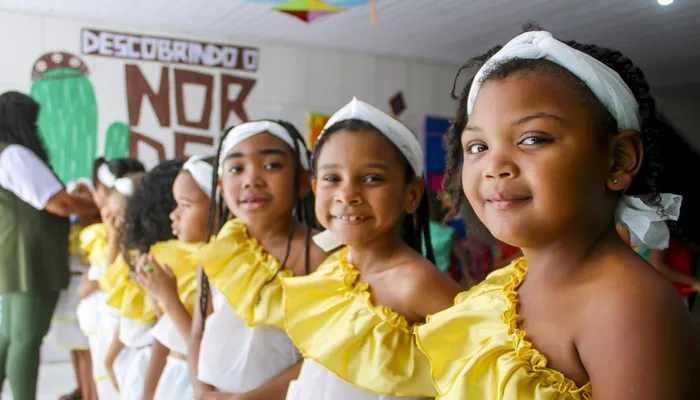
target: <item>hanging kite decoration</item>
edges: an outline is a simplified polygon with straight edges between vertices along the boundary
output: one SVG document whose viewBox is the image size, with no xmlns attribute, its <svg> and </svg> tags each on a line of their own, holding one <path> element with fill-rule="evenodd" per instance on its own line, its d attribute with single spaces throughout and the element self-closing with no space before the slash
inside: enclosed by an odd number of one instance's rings
<svg viewBox="0 0 700 400">
<path fill-rule="evenodd" d="M 304 22 L 309 23 L 323 17 L 343 12 L 350 7 L 365 6 L 370 5 L 371 24 L 375 26 L 377 21 L 375 0 L 280 0 L 247 0 L 251 2 L 277 4 L 273 9 L 293 16 Z"/>
</svg>

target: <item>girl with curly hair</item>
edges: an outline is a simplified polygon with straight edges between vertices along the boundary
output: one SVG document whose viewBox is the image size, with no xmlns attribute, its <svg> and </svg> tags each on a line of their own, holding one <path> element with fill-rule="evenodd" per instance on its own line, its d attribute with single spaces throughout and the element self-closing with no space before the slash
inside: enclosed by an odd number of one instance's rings
<svg viewBox="0 0 700 400">
<path fill-rule="evenodd" d="M 446 137 L 449 170 L 461 168 L 462 180 L 455 198 L 468 201 L 470 212 L 499 240 L 522 249 L 524 257 L 491 274 L 483 283 L 457 296 L 454 306 L 433 316 L 416 330 L 420 347 L 432 362 L 432 377 L 441 399 L 503 399 L 526 398 L 549 399 L 681 399 L 700 398 L 696 375 L 700 367 L 700 335 L 672 285 L 622 241 L 615 229 L 616 218 L 627 225 L 635 239 L 649 248 L 666 247 L 670 234 L 664 221 L 678 219 L 672 231 L 689 242 L 698 244 L 698 186 L 686 174 L 700 159 L 660 115 L 641 70 L 618 51 L 592 45 L 558 41 L 545 31 L 530 31 L 519 36 L 493 54 L 463 90 L 454 124 Z"/>
</svg>

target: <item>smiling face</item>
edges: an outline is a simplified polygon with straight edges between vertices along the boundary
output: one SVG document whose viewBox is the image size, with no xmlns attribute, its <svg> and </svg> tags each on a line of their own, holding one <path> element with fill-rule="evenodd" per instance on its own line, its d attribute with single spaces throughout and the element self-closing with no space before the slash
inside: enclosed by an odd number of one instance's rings
<svg viewBox="0 0 700 400">
<path fill-rule="evenodd" d="M 464 162 L 462 170 L 462 183 L 466 197 L 479 218 L 497 239 L 518 247 L 537 247 L 587 228 L 595 229 L 611 220 L 616 197 L 606 187 L 613 164 L 613 156 L 608 141 L 599 139 L 591 110 L 577 97 L 572 78 L 559 74 L 545 74 L 537 72 L 521 72 L 502 79 L 490 80 L 482 84 L 467 126 L 462 135 Z"/>
<path fill-rule="evenodd" d="M 177 205 L 170 215 L 172 231 L 175 236 L 181 241 L 191 243 L 205 242 L 207 240 L 206 235 L 207 224 L 209 213 L 209 196 L 203 192 L 189 172 L 183 171 L 178 174 L 173 185 L 173 195 Z"/>
<path fill-rule="evenodd" d="M 359 246 L 389 237 L 398 238 L 404 214 L 416 212 L 423 190 L 422 179 L 416 179 L 407 184 L 407 166 L 397 149 L 383 135 L 371 130 L 365 130 L 354 132 L 343 129 L 332 133 L 324 144 L 316 160 L 316 175 L 313 182 L 316 199 L 315 208 L 317 218 L 324 227 L 332 231 L 341 242 L 349 246 Z"/>
<path fill-rule="evenodd" d="M 269 133 L 262 133 L 251 137 L 238 144 L 228 152 L 222 165 L 223 172 L 219 182 L 225 202 L 234 215 L 248 225 L 264 226 L 284 218 L 288 219 L 296 200 L 294 193 L 296 157 L 287 143 Z M 304 192 L 303 179 L 300 191 Z M 305 188 L 308 190 L 308 180 Z"/>
</svg>

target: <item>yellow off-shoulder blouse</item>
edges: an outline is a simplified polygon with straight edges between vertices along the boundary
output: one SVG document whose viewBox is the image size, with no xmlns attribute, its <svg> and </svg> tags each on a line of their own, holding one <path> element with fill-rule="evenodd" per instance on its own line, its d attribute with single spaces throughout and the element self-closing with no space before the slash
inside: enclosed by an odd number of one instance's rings
<svg viewBox="0 0 700 400">
<path fill-rule="evenodd" d="M 341 249 L 326 260 L 314 273 L 303 277 L 283 278 L 285 322 L 288 334 L 305 358 L 311 359 L 322 365 L 340 378 L 366 391 L 380 395 L 391 396 L 432 397 L 437 394 L 430 379 L 430 367 L 428 359 L 418 349 L 413 334 L 416 325 L 410 326 L 405 318 L 387 307 L 372 305 L 368 282 L 357 282 L 359 271 L 347 261 L 348 249 Z"/>
<path fill-rule="evenodd" d="M 113 264 L 103 276 L 105 281 L 114 282 L 113 287 L 108 293 L 107 305 L 119 310 L 122 317 L 145 324 L 149 324 L 155 322 L 157 318 L 156 309 L 147 291 L 137 283 L 130 279 L 128 266 L 119 255 L 120 264 L 116 268 Z M 157 243 L 151 247 L 150 252 L 158 263 L 162 265 L 168 265 L 175 275 L 177 281 L 178 295 L 190 314 L 193 312 L 196 296 L 196 265 L 190 261 L 190 256 L 200 248 L 201 244 L 190 244 L 175 240 L 170 240 Z"/>
<path fill-rule="evenodd" d="M 590 383 L 580 387 L 561 373 L 547 367 L 547 359 L 525 338 L 526 333 L 517 326 L 518 317 L 517 310 L 518 298 L 517 289 L 526 275 L 527 265 L 523 257 L 490 274 L 485 281 L 468 291 L 457 295 L 454 306 L 428 318 L 425 324 L 419 327 L 416 332 L 419 348 L 429 357 L 432 367 L 432 377 L 439 394 L 438 399 L 447 400 L 535 399 L 539 400 L 580 399 L 589 400 L 593 397 Z"/>
<path fill-rule="evenodd" d="M 97 223 L 89 226 L 81 230 L 79 235 L 80 249 L 87 257 L 89 261 L 105 268 L 107 267 L 107 229 L 105 225 L 101 223 Z"/>
<path fill-rule="evenodd" d="M 194 263 L 202 266 L 211 284 L 225 297 L 237 316 L 253 327 L 259 324 L 271 325 L 283 329 L 282 300 L 283 295 L 280 278 L 294 275 L 292 271 L 282 268 L 279 260 L 267 253 L 260 243 L 248 235 L 245 223 L 235 219 L 227 222 L 222 228 L 215 240 L 204 246 L 191 257 Z"/>
</svg>

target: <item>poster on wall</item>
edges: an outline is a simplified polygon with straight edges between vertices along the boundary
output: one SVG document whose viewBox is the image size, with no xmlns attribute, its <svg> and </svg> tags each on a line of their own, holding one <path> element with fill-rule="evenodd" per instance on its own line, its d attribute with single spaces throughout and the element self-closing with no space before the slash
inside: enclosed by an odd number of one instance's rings
<svg viewBox="0 0 700 400">
<path fill-rule="evenodd" d="M 39 130 L 46 145 L 52 167 L 63 182 L 92 175 L 92 164 L 96 155 L 103 155 L 110 159 L 129 156 L 138 158 L 150 167 L 168 158 L 180 158 L 195 154 L 212 154 L 221 132 L 230 124 L 248 121 L 245 102 L 255 86 L 260 59 L 260 50 L 253 47 L 115 32 L 90 28 L 76 29 L 75 44 L 79 51 L 54 50 L 39 54 L 31 69 L 32 83 L 29 94 L 40 104 Z"/>
<path fill-rule="evenodd" d="M 308 112 L 306 116 L 307 125 L 305 138 L 307 146 L 309 149 L 313 150 L 314 147 L 326 123 L 327 123 L 331 116 L 326 114 L 313 112 Z"/>
</svg>

